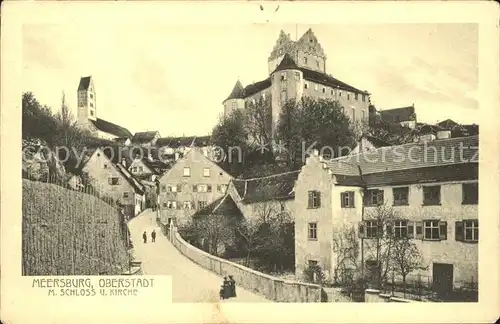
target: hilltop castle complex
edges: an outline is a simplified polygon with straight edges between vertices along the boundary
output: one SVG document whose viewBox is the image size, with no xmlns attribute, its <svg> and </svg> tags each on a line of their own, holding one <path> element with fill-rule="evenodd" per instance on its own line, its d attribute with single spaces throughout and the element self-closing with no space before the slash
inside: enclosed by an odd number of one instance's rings
<svg viewBox="0 0 500 324">
<path fill-rule="evenodd" d="M 326 73 L 326 55 L 322 47 L 311 29 L 295 41 L 282 30 L 274 47 L 268 59 L 268 70 L 269 76 L 264 80 L 249 85 L 245 87 L 238 80 L 229 96 L 223 102 L 225 116 L 236 109 L 242 109 L 251 103 L 261 100 L 269 100 L 272 119 L 272 133 L 274 133 L 278 121 L 282 106 L 288 99 L 294 99 L 298 102 L 303 96 L 337 100 L 342 106 L 346 115 L 353 121 L 359 121 L 368 122 L 370 99 L 370 93 L 358 89 L 341 81 Z"/>
</svg>

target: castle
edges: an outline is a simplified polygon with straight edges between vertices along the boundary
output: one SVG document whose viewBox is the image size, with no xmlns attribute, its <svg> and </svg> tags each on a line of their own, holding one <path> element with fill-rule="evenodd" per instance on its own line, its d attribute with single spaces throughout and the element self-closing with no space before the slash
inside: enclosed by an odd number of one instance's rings
<svg viewBox="0 0 500 324">
<path fill-rule="evenodd" d="M 91 76 L 81 77 L 77 92 L 78 106 L 77 123 L 80 127 L 89 129 L 96 137 L 110 140 L 131 139 L 133 136 L 128 129 L 97 117 L 97 112 L 96 93 L 93 80 Z"/>
<path fill-rule="evenodd" d="M 269 100 L 272 119 L 272 135 L 275 132 L 282 106 L 287 100 L 294 99 L 298 102 L 303 96 L 315 98 L 332 99 L 338 101 L 342 107 L 344 113 L 353 121 L 368 122 L 370 99 L 370 93 L 358 89 L 341 81 L 326 73 L 326 55 L 322 47 L 311 29 L 308 29 L 296 42 L 282 30 L 274 47 L 268 59 L 268 71 L 269 75 L 266 79 L 249 85 L 245 87 L 238 80 L 229 96 L 223 102 L 225 115 L 230 114 L 233 110 L 246 108 L 250 103 L 254 104 L 260 100 Z"/>
</svg>

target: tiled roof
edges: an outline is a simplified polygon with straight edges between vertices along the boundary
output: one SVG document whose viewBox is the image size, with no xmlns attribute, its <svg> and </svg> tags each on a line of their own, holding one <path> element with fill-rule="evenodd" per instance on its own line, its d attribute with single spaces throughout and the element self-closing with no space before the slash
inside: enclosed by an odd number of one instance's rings
<svg viewBox="0 0 500 324">
<path fill-rule="evenodd" d="M 310 81 L 328 86 L 341 89 L 348 91 L 366 94 L 369 94 L 365 91 L 362 91 L 327 74 L 320 72 L 311 70 L 304 68 L 299 68 L 303 73 L 304 79 Z"/>
<path fill-rule="evenodd" d="M 391 146 L 392 145 L 388 142 L 377 137 L 370 135 L 364 135 L 365 138 L 372 144 L 377 148 L 389 146 Z"/>
<path fill-rule="evenodd" d="M 78 91 L 83 90 L 87 90 L 89 88 L 90 84 L 91 77 L 89 76 L 85 77 L 81 77 L 80 82 L 78 87 Z"/>
<path fill-rule="evenodd" d="M 436 140 L 424 143 L 411 143 L 397 146 L 385 147 L 355 155 L 330 160 L 324 162 L 334 175 L 353 177 L 360 176 L 366 184 L 384 181 L 391 183 L 401 181 L 413 181 L 416 174 L 424 178 L 437 177 L 438 172 L 430 173 L 424 169 L 434 170 L 438 169 L 451 170 L 455 167 L 460 168 L 467 168 L 467 166 L 458 166 L 462 164 L 469 164 L 468 168 L 478 163 L 478 136 L 465 137 Z M 443 171 L 443 176 L 450 174 Z"/>
<path fill-rule="evenodd" d="M 224 101 L 231 99 L 238 99 L 243 98 L 243 87 L 240 81 L 238 80 L 235 84 L 231 93 L 230 94 Z"/>
<path fill-rule="evenodd" d="M 156 143 L 156 146 L 161 147 L 166 147 L 177 148 L 182 146 L 189 147 L 193 146 L 194 147 L 202 147 L 210 145 L 210 136 L 189 136 L 187 137 L 171 137 L 159 138 Z"/>
<path fill-rule="evenodd" d="M 288 53 L 286 53 L 278 66 L 273 73 L 279 71 L 290 69 L 294 69 L 297 70 L 299 69 L 295 62 L 290 56 Z"/>
<path fill-rule="evenodd" d="M 139 132 L 135 133 L 131 140 L 132 143 L 142 143 L 149 142 L 154 139 L 155 135 L 159 132 L 155 131 L 147 131 L 145 132 Z"/>
<path fill-rule="evenodd" d="M 233 182 L 242 200 L 243 203 L 250 203 L 266 201 L 276 199 L 291 199 L 295 197 L 293 192 L 294 186 L 299 174 L 300 170 L 288 172 L 265 177 L 250 179 L 235 179 Z M 242 188 L 244 192 L 240 192 Z"/>
<path fill-rule="evenodd" d="M 217 199 L 209 204 L 204 208 L 197 211 L 192 217 L 214 215 L 231 215 L 232 217 L 237 216 L 242 216 L 241 212 L 233 200 L 230 195 L 227 194 Z"/>
<path fill-rule="evenodd" d="M 415 110 L 414 106 L 410 106 L 406 107 L 402 107 L 400 108 L 388 109 L 379 111 L 381 116 L 383 120 L 385 120 L 389 122 L 398 122 L 414 120 L 416 119 Z"/>
<path fill-rule="evenodd" d="M 95 121 L 90 119 L 89 119 L 96 128 L 101 131 L 106 133 L 111 134 L 117 137 L 125 137 L 132 138 L 132 134 L 125 128 L 110 122 L 104 120 L 97 117 Z"/>
<path fill-rule="evenodd" d="M 142 160 L 143 164 L 151 170 L 154 174 L 159 175 L 169 168 L 169 166 L 161 161 L 155 160 L 152 161 L 147 158 L 143 158 Z"/>
<path fill-rule="evenodd" d="M 118 163 L 117 162 L 116 166 L 119 172 L 120 172 L 139 194 L 144 194 L 145 190 L 145 189 L 144 185 L 129 172 L 125 167 Z"/>
<path fill-rule="evenodd" d="M 450 130 L 455 127 L 460 125 L 454 121 L 450 119 L 445 119 L 447 120 L 442 121 L 436 124 L 443 128 L 447 130 Z"/>
<path fill-rule="evenodd" d="M 120 144 L 124 144 L 127 140 L 128 139 L 130 138 L 126 137 L 116 137 L 118 138 L 114 138 L 113 141 Z"/>
<path fill-rule="evenodd" d="M 435 182 L 446 181 L 452 181 L 471 180 L 478 179 L 478 163 L 463 163 L 459 164 L 427 167 L 414 169 L 409 172 L 406 170 L 400 170 L 368 174 L 363 176 L 363 183 L 367 186 L 400 185 Z"/>
<path fill-rule="evenodd" d="M 267 79 L 260 81 L 256 82 L 245 87 L 243 91 L 243 98 L 246 98 L 252 95 L 268 88 L 271 86 L 271 80 L 272 79 L 268 78 Z"/>
</svg>

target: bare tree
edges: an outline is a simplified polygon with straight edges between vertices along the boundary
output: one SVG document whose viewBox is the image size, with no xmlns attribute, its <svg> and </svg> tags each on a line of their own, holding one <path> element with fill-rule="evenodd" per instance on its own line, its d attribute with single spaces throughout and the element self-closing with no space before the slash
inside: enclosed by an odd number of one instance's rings
<svg viewBox="0 0 500 324">
<path fill-rule="evenodd" d="M 354 227 L 345 225 L 334 234 L 333 241 L 333 251 L 336 257 L 336 263 L 334 271 L 334 282 L 343 282 L 353 279 L 352 276 L 357 272 L 360 248 L 359 241 Z M 353 269 L 354 273 L 351 272 Z"/>
<path fill-rule="evenodd" d="M 272 120 L 270 99 L 266 98 L 266 99 L 261 98 L 257 101 L 251 102 L 247 105 L 245 113 L 246 117 L 246 126 L 249 135 L 251 139 L 258 144 L 269 144 L 272 136 L 271 131 Z"/>
<path fill-rule="evenodd" d="M 407 275 L 417 269 L 421 268 L 422 262 L 422 258 L 419 250 L 415 243 L 409 239 L 405 237 L 399 239 L 395 239 L 392 247 L 391 260 L 394 272 L 402 276 L 404 297 L 406 297 L 406 279 Z"/>
<path fill-rule="evenodd" d="M 236 227 L 238 233 L 242 239 L 242 244 L 246 254 L 245 265 L 249 266 L 250 258 L 251 254 L 257 251 L 261 248 L 261 237 L 260 233 L 262 224 L 263 224 L 259 218 L 252 218 L 250 219 L 246 219 L 239 223 Z"/>
<path fill-rule="evenodd" d="M 191 224 L 193 233 L 196 237 L 204 242 L 203 246 L 206 246 L 208 250 L 207 252 L 213 255 L 219 255 L 223 253 L 223 249 L 221 249 L 221 245 L 231 245 L 234 241 L 234 225 L 228 216 L 217 214 L 213 214 L 209 215 L 195 216 Z"/>
</svg>

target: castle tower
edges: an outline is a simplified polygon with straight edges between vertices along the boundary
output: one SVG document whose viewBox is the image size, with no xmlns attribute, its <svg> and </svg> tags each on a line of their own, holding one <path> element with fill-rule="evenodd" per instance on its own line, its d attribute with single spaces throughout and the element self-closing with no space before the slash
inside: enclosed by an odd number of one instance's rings
<svg viewBox="0 0 500 324">
<path fill-rule="evenodd" d="M 77 90 L 78 106 L 77 120 L 79 124 L 83 125 L 87 125 L 89 120 L 96 121 L 97 117 L 96 104 L 96 98 L 94 85 L 93 80 L 91 76 L 81 77 L 79 85 Z"/>
<path fill-rule="evenodd" d="M 272 72 L 271 76 L 272 120 L 272 134 L 274 136 L 282 108 L 287 101 L 293 99 L 297 102 L 300 100 L 303 94 L 304 84 L 303 73 L 297 65 L 291 56 L 287 53 L 285 54 L 277 68 Z"/>
<path fill-rule="evenodd" d="M 237 80 L 230 95 L 223 101 L 224 109 L 224 115 L 227 116 L 233 111 L 237 109 L 242 109 L 245 107 L 244 94 L 244 89 L 240 81 L 238 80 Z"/>
</svg>

